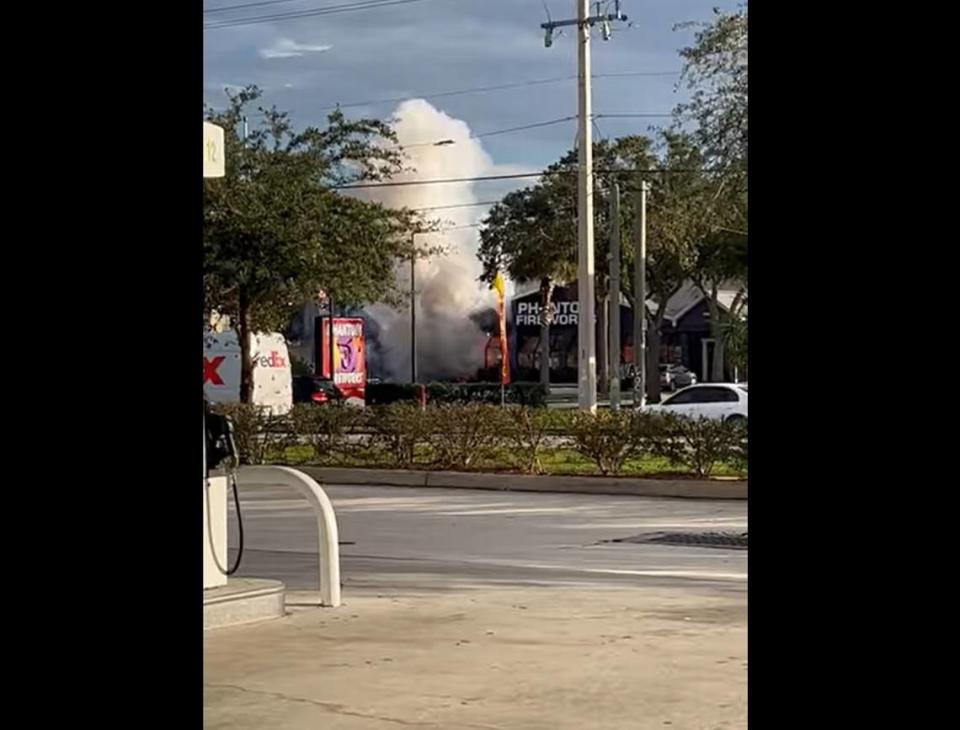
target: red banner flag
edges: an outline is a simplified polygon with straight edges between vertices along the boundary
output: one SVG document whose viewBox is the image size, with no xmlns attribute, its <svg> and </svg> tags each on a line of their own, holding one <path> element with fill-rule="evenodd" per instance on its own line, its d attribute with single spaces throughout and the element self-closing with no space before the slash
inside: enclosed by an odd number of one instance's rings
<svg viewBox="0 0 960 730">
<path fill-rule="evenodd" d="M 498 272 L 491 287 L 497 292 L 499 307 L 499 323 L 501 362 L 501 384 L 506 385 L 510 383 L 509 366 L 509 359 L 507 335 L 505 308 L 505 283 L 500 273 Z"/>
</svg>

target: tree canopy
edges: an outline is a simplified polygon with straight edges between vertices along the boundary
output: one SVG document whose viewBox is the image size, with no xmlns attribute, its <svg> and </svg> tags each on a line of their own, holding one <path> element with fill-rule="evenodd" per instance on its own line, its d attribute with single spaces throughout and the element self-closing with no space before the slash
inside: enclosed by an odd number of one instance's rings
<svg viewBox="0 0 960 730">
<path fill-rule="evenodd" d="M 354 181 L 378 180 L 402 169 L 402 152 L 388 123 L 373 119 L 348 120 L 339 109 L 329 115 L 326 129 L 311 127 L 295 132 L 287 114 L 274 108 L 258 108 L 262 121 L 245 137 L 238 132 L 261 91 L 252 86 L 230 96 L 228 109 L 219 112 L 205 108 L 204 117 L 225 129 L 226 177 L 204 180 L 203 235 L 205 309 L 229 314 L 236 320 L 242 352 L 252 331 L 280 329 L 301 304 L 320 290 L 333 293 L 344 305 L 389 300 L 395 297 L 395 261 L 413 254 L 411 231 L 415 220 L 411 211 L 398 211 L 340 194 L 333 187 Z M 241 379 L 241 400 L 248 400 L 251 368 L 245 351 Z"/>
</svg>

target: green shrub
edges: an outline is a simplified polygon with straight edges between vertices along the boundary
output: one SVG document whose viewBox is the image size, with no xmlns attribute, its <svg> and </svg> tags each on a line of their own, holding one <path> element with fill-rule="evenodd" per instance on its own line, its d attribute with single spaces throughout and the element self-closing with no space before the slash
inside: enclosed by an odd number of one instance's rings
<svg viewBox="0 0 960 730">
<path fill-rule="evenodd" d="M 704 418 L 681 417 L 669 415 L 661 417 L 661 436 L 654 442 L 654 453 L 667 459 L 673 464 L 687 467 L 701 478 L 709 477 L 717 465 L 724 462 L 735 461 L 737 450 L 743 448 L 744 458 L 746 453 L 745 433 L 742 427 L 735 424 Z"/>
<path fill-rule="evenodd" d="M 366 436 L 355 432 L 366 424 L 368 417 L 364 410 L 349 405 L 332 403 L 320 406 L 309 404 L 298 405 L 291 411 L 286 420 L 297 442 L 308 445 L 313 451 L 314 460 L 319 463 L 334 464 L 342 463 L 351 456 L 363 450 L 367 444 Z"/>
<path fill-rule="evenodd" d="M 595 416 L 572 410 L 536 409 L 518 405 L 503 407 L 482 402 L 462 404 L 431 404 L 425 410 L 411 402 L 362 409 L 336 404 L 295 406 L 286 416 L 273 416 L 261 407 L 237 404 L 217 404 L 214 409 L 232 419 L 241 464 L 261 464 L 290 459 L 330 465 L 351 464 L 414 468 L 423 463 L 444 469 L 517 468 L 526 473 L 543 473 L 556 455 L 553 451 L 571 448 L 594 465 L 604 475 L 619 474 L 630 461 L 653 456 L 700 477 L 709 477 L 721 463 L 740 473 L 747 473 L 747 426 L 624 411 L 600 410 Z M 571 446 L 547 445 L 558 434 L 570 435 Z"/>
<path fill-rule="evenodd" d="M 255 465 L 264 464 L 280 444 L 282 437 L 282 429 L 276 427 L 285 417 L 272 415 L 269 410 L 261 406 L 237 403 L 212 404 L 213 412 L 229 417 L 233 425 L 234 438 L 240 463 L 244 465 Z"/>
<path fill-rule="evenodd" d="M 442 468 L 463 469 L 493 456 L 498 446 L 503 442 L 504 418 L 503 408 L 482 404 L 472 404 L 462 406 L 442 405 L 426 409 L 424 413 L 428 424 L 426 437 L 433 454 L 435 465 Z"/>
<path fill-rule="evenodd" d="M 510 458 L 524 473 L 539 474 L 544 471 L 540 459 L 552 421 L 549 416 L 551 412 L 546 409 L 534 409 L 522 406 L 508 406 L 502 417 L 505 439 L 512 448 Z"/>
<path fill-rule="evenodd" d="M 742 474 L 746 474 L 748 470 L 748 432 L 746 422 L 728 422 L 727 426 L 735 431 L 732 435 L 733 442 L 729 459 L 729 463 L 734 469 Z"/>
<path fill-rule="evenodd" d="M 428 404 L 459 404 L 482 403 L 497 405 L 501 404 L 501 387 L 499 383 L 454 383 L 437 382 L 426 385 Z M 366 401 L 368 405 L 387 405 L 398 402 L 415 402 L 417 394 L 414 385 L 391 383 L 376 383 L 366 386 Z M 537 407 L 545 405 L 546 388 L 538 383 L 514 383 L 505 387 L 505 403 Z"/>
<path fill-rule="evenodd" d="M 548 430 L 554 433 L 568 434 L 572 432 L 574 419 L 578 411 L 575 409 L 544 409 L 544 417 L 547 424 Z"/>
<path fill-rule="evenodd" d="M 630 411 L 599 410 L 595 415 L 588 412 L 578 412 L 574 414 L 572 422 L 572 433 L 574 441 L 574 448 L 585 457 L 594 462 L 603 475 L 618 474 L 626 461 L 638 451 L 641 445 L 638 435 L 636 419 Z"/>
<path fill-rule="evenodd" d="M 508 402 L 514 403 L 518 405 L 536 408 L 541 408 L 546 406 L 547 387 L 540 383 L 516 383 L 509 386 L 508 397 Z"/>
<path fill-rule="evenodd" d="M 373 431 L 373 442 L 391 461 L 392 465 L 402 468 L 409 468 L 415 464 L 417 453 L 417 447 L 428 441 L 430 422 L 427 413 L 415 404 L 399 403 L 373 409 L 368 421 Z"/>
</svg>

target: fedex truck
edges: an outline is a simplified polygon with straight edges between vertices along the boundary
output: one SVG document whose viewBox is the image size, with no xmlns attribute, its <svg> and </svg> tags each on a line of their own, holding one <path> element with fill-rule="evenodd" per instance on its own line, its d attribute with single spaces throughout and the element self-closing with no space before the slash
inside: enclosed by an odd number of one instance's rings
<svg viewBox="0 0 960 730">
<path fill-rule="evenodd" d="M 253 403 L 268 408 L 277 416 L 291 411 L 293 402 L 292 379 L 290 358 L 284 337 L 278 333 L 259 333 L 251 336 L 251 355 L 253 362 Z M 203 375 L 204 393 L 211 403 L 234 403 L 240 400 L 241 353 L 236 331 L 228 329 L 221 332 L 208 331 L 204 332 Z"/>
</svg>

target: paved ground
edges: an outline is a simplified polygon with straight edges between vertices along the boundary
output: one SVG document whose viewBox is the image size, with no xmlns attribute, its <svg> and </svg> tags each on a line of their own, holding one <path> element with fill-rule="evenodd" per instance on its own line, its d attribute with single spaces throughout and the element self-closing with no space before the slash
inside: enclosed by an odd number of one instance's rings
<svg viewBox="0 0 960 730">
<path fill-rule="evenodd" d="M 747 552 L 670 546 L 602 543 L 648 531 L 747 531 L 745 501 L 715 501 L 563 494 L 510 493 L 393 487 L 328 486 L 327 490 L 337 510 L 341 547 L 341 573 L 345 591 L 452 591 L 463 587 L 538 585 L 594 585 L 698 587 L 721 594 L 745 595 Z M 316 523 L 306 503 L 285 487 L 252 483 L 241 477 L 240 490 L 246 536 L 245 553 L 240 575 L 278 578 L 294 590 L 316 590 L 318 569 Z"/>
<path fill-rule="evenodd" d="M 673 589 L 500 589 L 392 599 L 348 594 L 340 610 L 313 609 L 261 625 L 214 630 L 205 634 L 205 727 L 209 730 L 387 730 L 400 727 L 432 728 L 438 730 L 584 730 L 735 730 L 746 729 L 746 662 L 744 602 L 698 596 Z"/>
<path fill-rule="evenodd" d="M 339 518 L 343 548 L 344 605 L 338 609 L 299 609 L 283 620 L 207 632 L 205 639 L 205 727 L 238 730 L 377 730 L 404 726 L 436 729 L 545 730 L 554 728 L 728 730 L 746 728 L 746 552 L 597 542 L 650 530 L 746 530 L 745 503 L 397 488 L 329 487 Z M 243 573 L 280 578 L 294 588 L 311 591 L 316 585 L 316 527 L 306 505 L 278 486 L 241 484 L 248 547 Z"/>
</svg>

